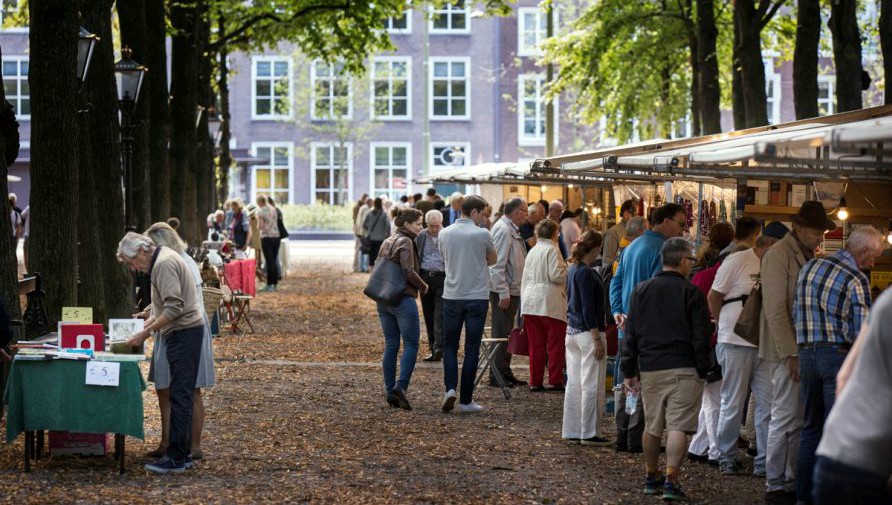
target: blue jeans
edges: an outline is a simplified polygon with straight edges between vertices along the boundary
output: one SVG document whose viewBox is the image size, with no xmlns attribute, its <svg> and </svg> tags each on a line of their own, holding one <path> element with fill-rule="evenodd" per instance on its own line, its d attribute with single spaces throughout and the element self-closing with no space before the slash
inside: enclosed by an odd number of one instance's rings
<svg viewBox="0 0 892 505">
<path fill-rule="evenodd" d="M 472 402 L 475 378 L 478 367 L 480 349 L 483 331 L 488 310 L 489 300 L 454 300 L 444 299 L 444 336 L 443 359 L 445 391 L 456 389 L 458 384 L 458 361 L 457 356 L 460 337 L 463 324 L 465 328 L 464 362 L 462 366 L 460 396 L 460 403 L 466 405 Z"/>
<path fill-rule="evenodd" d="M 415 299 L 410 296 L 404 296 L 399 305 L 393 306 L 386 303 L 378 302 L 377 307 L 379 317 L 384 335 L 385 343 L 382 362 L 385 390 L 387 396 L 392 397 L 395 385 L 407 391 L 416 360 L 420 333 L 419 314 Z M 396 364 L 401 338 L 404 346 L 404 350 L 400 363 L 400 377 L 396 382 Z"/>
<path fill-rule="evenodd" d="M 369 271 L 369 254 L 365 253 L 360 253 L 360 271 L 365 272 Z"/>
<path fill-rule="evenodd" d="M 614 386 L 622 384 L 624 380 L 624 375 L 620 367 L 621 363 L 622 351 L 622 345 L 624 334 L 624 330 L 618 330 L 618 343 L 613 372 L 613 382 Z"/>
<path fill-rule="evenodd" d="M 816 462 L 813 476 L 814 484 L 811 497 L 815 505 L 834 505 L 843 503 L 847 505 L 868 505 L 884 503 L 890 503 L 892 496 L 886 489 L 886 477 L 873 474 L 825 457 L 818 457 Z"/>
<path fill-rule="evenodd" d="M 846 356 L 838 348 L 823 348 L 800 348 L 799 355 L 800 383 L 800 396 L 803 407 L 804 422 L 801 432 L 797 471 L 797 500 L 811 504 L 812 479 L 815 465 L 815 453 L 823 432 L 824 422 L 834 403 L 836 388 L 836 377 Z"/>
<path fill-rule="evenodd" d="M 169 395 L 171 407 L 170 416 L 170 437 L 167 455 L 175 462 L 179 464 L 183 462 L 190 451 L 194 392 L 196 383 L 204 333 L 205 329 L 203 325 L 174 331 L 166 336 L 166 356 L 168 360 L 170 369 L 170 378 Z"/>
</svg>

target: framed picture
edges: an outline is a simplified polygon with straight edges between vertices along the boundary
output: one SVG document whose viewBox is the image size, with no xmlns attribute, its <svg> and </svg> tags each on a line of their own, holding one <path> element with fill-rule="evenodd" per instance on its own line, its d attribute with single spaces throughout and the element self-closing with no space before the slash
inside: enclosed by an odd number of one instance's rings
<svg viewBox="0 0 892 505">
<path fill-rule="evenodd" d="M 109 339 L 110 343 L 126 342 L 133 334 L 143 330 L 144 328 L 144 320 L 140 319 L 109 319 Z"/>
</svg>

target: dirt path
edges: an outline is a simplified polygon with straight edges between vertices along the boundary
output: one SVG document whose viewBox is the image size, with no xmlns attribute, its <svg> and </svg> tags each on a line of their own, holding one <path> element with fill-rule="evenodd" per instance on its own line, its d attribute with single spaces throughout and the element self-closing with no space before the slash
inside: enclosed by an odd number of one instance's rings
<svg viewBox="0 0 892 505">
<path fill-rule="evenodd" d="M 443 415 L 438 409 L 442 386 L 442 366 L 418 362 L 409 393 L 414 409 L 411 413 L 393 409 L 384 404 L 380 372 L 381 335 L 373 304 L 359 293 L 366 276 L 349 272 L 349 259 L 314 256 L 291 261 L 298 272 L 283 283 L 278 293 L 260 294 L 254 305 L 255 334 L 243 337 L 225 336 L 215 340 L 218 386 L 205 393 L 208 412 L 204 448 L 206 458 L 182 476 L 158 477 L 144 473 L 142 454 L 156 445 L 160 434 L 157 402 L 151 389 L 145 392 L 146 442 L 128 438 L 127 475 L 117 476 L 112 458 L 55 458 L 38 461 L 29 475 L 21 473 L 22 438 L 0 450 L 0 502 L 7 503 L 389 503 L 660 503 L 641 493 L 643 466 L 641 455 L 617 455 L 611 450 L 566 445 L 560 441 L 562 395 L 517 391 L 508 403 L 497 390 L 483 386 L 475 397 L 487 410 L 480 416 Z M 682 477 L 692 503 L 759 503 L 765 482 L 755 477 L 722 478 L 716 469 L 691 463 Z M 526 377 L 525 361 L 515 360 L 516 374 Z M 607 433 L 614 432 L 610 420 L 604 419 Z"/>
</svg>

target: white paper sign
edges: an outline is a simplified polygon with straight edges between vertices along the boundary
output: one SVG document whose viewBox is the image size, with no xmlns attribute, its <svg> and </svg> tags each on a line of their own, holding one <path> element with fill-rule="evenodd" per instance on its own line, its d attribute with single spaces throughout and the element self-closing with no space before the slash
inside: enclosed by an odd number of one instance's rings
<svg viewBox="0 0 892 505">
<path fill-rule="evenodd" d="M 92 360 L 86 363 L 86 377 L 85 382 L 87 385 L 110 386 L 119 386 L 120 362 L 109 362 Z"/>
</svg>

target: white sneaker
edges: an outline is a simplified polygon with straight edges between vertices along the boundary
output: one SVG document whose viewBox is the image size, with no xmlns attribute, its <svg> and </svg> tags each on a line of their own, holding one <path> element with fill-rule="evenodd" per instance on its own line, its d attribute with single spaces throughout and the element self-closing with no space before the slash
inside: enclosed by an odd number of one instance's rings
<svg viewBox="0 0 892 505">
<path fill-rule="evenodd" d="M 473 401 L 469 404 L 459 404 L 459 411 L 462 413 L 478 413 L 484 411 L 483 407 Z"/>
<path fill-rule="evenodd" d="M 443 412 L 447 413 L 453 410 L 455 403 L 457 399 L 457 394 L 455 390 L 451 389 L 445 393 L 441 406 Z"/>
</svg>

